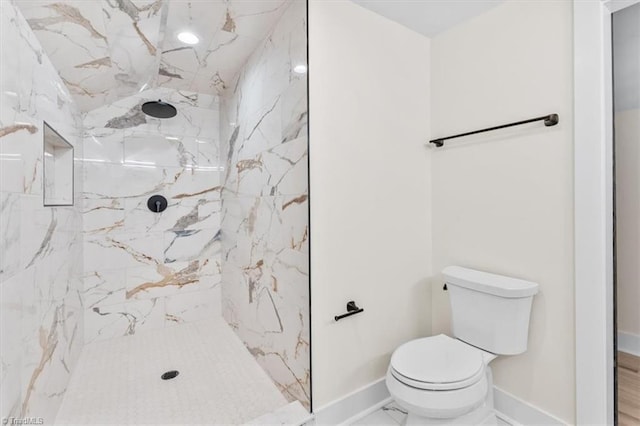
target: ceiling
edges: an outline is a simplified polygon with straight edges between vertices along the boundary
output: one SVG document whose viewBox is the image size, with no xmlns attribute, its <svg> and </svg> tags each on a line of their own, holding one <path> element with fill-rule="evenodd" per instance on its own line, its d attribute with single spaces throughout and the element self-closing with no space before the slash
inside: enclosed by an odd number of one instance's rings
<svg viewBox="0 0 640 426">
<path fill-rule="evenodd" d="M 351 0 L 366 8 L 428 37 L 432 37 L 458 24 L 483 13 L 505 1 L 503 0 Z"/>
<path fill-rule="evenodd" d="M 73 95 L 80 109 L 85 112 L 132 95 L 155 85 L 209 94 L 220 94 L 246 62 L 250 55 L 266 37 L 284 11 L 290 0 L 15 0 L 18 6 L 38 38 L 48 56 Z M 177 33 L 188 30 L 200 38 L 198 45 L 187 45 L 176 38 Z"/>
</svg>

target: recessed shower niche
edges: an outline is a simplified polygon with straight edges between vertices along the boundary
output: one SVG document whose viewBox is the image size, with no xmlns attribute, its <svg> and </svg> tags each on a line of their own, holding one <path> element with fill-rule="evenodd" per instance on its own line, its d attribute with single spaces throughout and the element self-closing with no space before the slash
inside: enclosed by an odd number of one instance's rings
<svg viewBox="0 0 640 426">
<path fill-rule="evenodd" d="M 43 175 L 44 201 L 44 206 L 72 206 L 74 201 L 73 194 L 73 183 L 74 153 L 73 146 L 47 123 L 43 122 L 44 171 Z"/>
</svg>

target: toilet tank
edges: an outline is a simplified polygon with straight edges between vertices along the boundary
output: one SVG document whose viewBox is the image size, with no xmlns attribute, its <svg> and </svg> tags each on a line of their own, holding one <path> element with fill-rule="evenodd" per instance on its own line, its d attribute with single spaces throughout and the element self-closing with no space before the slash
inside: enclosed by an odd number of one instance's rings
<svg viewBox="0 0 640 426">
<path fill-rule="evenodd" d="M 530 315 L 533 296 L 539 291 L 537 283 L 456 266 L 448 266 L 442 272 L 450 294 L 453 334 L 456 338 L 494 354 L 513 355 L 525 352 L 527 348 Z"/>
</svg>

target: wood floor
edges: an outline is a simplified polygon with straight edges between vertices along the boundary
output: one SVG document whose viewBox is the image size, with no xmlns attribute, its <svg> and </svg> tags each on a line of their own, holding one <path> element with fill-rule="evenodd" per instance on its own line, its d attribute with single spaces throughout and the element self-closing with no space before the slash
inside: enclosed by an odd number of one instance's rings
<svg viewBox="0 0 640 426">
<path fill-rule="evenodd" d="M 640 358 L 623 352 L 618 352 L 618 422 L 619 426 L 640 426 Z"/>
</svg>

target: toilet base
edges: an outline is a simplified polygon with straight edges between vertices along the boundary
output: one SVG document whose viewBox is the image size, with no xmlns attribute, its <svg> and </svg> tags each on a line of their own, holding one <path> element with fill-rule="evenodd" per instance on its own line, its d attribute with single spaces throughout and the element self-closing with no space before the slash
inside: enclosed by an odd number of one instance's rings
<svg viewBox="0 0 640 426">
<path fill-rule="evenodd" d="M 488 365 L 486 369 L 488 389 L 482 403 L 471 411 L 463 415 L 455 417 L 445 418 L 426 417 L 417 414 L 403 405 L 401 400 L 396 401 L 399 405 L 407 410 L 408 414 L 403 425 L 409 426 L 428 425 L 439 425 L 443 426 L 450 425 L 482 425 L 493 426 L 497 425 L 497 419 L 494 408 L 493 387 L 493 378 L 491 369 Z"/>
</svg>

